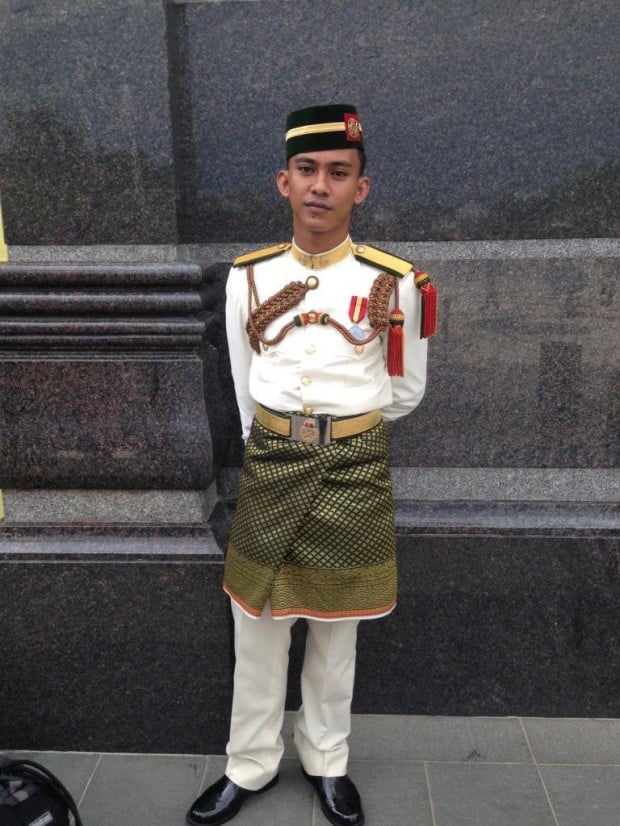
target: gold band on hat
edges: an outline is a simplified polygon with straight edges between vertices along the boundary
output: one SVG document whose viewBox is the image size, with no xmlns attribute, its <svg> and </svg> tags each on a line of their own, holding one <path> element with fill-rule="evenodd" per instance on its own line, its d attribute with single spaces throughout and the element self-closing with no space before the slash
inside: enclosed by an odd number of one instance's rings
<svg viewBox="0 0 620 826">
<path fill-rule="evenodd" d="M 334 122 L 311 124 L 293 128 L 287 131 L 285 138 L 286 141 L 298 137 L 311 134 L 318 134 L 334 132 L 346 132 L 346 125 L 343 121 Z M 361 126 L 359 126 L 360 132 L 362 131 Z"/>
</svg>

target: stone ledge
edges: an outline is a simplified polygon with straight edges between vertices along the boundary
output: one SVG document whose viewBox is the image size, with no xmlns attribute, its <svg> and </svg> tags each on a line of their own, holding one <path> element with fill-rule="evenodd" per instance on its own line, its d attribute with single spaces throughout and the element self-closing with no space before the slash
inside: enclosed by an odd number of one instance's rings
<svg viewBox="0 0 620 826">
<path fill-rule="evenodd" d="M 483 503 L 464 500 L 446 501 L 426 501 L 396 500 L 395 518 L 397 535 L 404 537 L 414 534 L 425 534 L 435 536 L 450 534 L 466 535 L 470 534 L 502 536 L 519 535 L 526 536 L 530 535 L 556 537 L 595 537 L 620 536 L 620 507 L 614 503 L 568 502 L 517 502 L 491 501 Z"/>
<path fill-rule="evenodd" d="M 9 246 L 9 260 L 13 262 L 55 262 L 90 263 L 94 262 L 139 263 L 145 262 L 160 263 L 173 262 L 177 260 L 176 249 L 175 245 L 128 245 L 99 244 L 78 246 L 48 245 Z"/>
<path fill-rule="evenodd" d="M 5 517 L 4 526 L 44 524 L 49 525 L 60 524 L 64 525 L 147 524 L 151 525 L 202 524 L 212 511 L 216 501 L 215 483 L 205 490 L 3 490 Z"/>
<path fill-rule="evenodd" d="M 575 502 L 596 502 L 607 503 L 620 501 L 620 474 L 617 469 L 500 468 L 391 467 L 395 500 L 430 501 L 441 501 L 548 502 L 561 501 L 569 504 Z M 222 497 L 228 501 L 235 499 L 241 471 L 238 467 L 226 467 L 221 470 L 218 477 L 218 489 Z"/>
<path fill-rule="evenodd" d="M 158 527 L 150 525 L 61 526 L 57 525 L 19 526 L 8 526 L 0 530 L 0 562 L 78 562 L 88 564 L 96 564 L 100 562 L 158 562 L 202 562 L 210 564 L 223 564 L 224 558 L 216 537 L 220 517 L 218 513 L 213 520 L 213 525 L 178 525 L 167 527 Z"/>
<path fill-rule="evenodd" d="M 392 467 L 391 472 L 396 499 L 434 500 L 513 501 L 613 502 L 620 500 L 620 473 L 617 469 L 549 468 L 506 468 L 488 467 L 484 468 L 404 467 Z"/>
<path fill-rule="evenodd" d="M 403 258 L 415 261 L 435 261 L 548 259 L 595 258 L 620 258 L 620 239 L 602 238 L 588 239 L 574 238 L 569 239 L 512 240 L 504 241 L 397 241 L 364 239 L 368 244 L 377 246 Z M 239 254 L 268 246 L 281 240 L 277 240 L 256 244 L 224 243 L 180 245 L 176 250 L 180 260 L 198 260 L 205 266 L 233 260 Z"/>
<path fill-rule="evenodd" d="M 464 241 L 405 241 L 393 242 L 388 240 L 374 241 L 368 239 L 368 243 L 374 244 L 403 257 L 418 260 L 480 260 L 515 259 L 620 257 L 620 240 L 615 238 L 571 238 L 559 239 Z M 172 245 L 152 245 L 16 246 L 9 246 L 9 259 L 14 262 L 121 262 L 132 263 L 151 262 L 200 261 L 204 266 L 231 261 L 241 253 L 264 247 L 283 239 L 258 243 L 219 243 Z"/>
</svg>

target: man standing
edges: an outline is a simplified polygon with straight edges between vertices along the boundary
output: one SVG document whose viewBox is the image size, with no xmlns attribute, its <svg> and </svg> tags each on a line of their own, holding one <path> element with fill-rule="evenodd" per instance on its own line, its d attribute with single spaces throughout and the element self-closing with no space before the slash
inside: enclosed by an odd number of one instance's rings
<svg viewBox="0 0 620 826">
<path fill-rule="evenodd" d="M 226 774 L 201 795 L 186 816 L 192 826 L 223 823 L 232 818 L 250 796 L 274 787 L 283 750 L 282 729 L 291 628 L 298 618 L 306 618 L 308 631 L 301 681 L 302 704 L 295 719 L 294 740 L 304 775 L 318 793 L 324 815 L 335 826 L 361 826 L 364 819 L 359 793 L 346 773 L 358 621 L 388 615 L 396 605 L 396 570 L 392 496 L 385 422 L 407 414 L 419 404 L 425 389 L 427 336 L 434 331 L 435 292 L 424 273 L 414 272 L 410 263 L 366 245 L 355 245 L 348 236 L 352 212 L 368 195 L 362 126 L 353 105 L 330 105 L 294 111 L 287 120 L 286 145 L 287 166 L 276 175 L 279 192 L 291 203 L 293 241 L 237 258 L 227 282 L 226 322 L 233 378 L 246 446 L 242 481 L 225 564 L 224 588 L 230 597 L 235 626 L 236 665 Z"/>
</svg>

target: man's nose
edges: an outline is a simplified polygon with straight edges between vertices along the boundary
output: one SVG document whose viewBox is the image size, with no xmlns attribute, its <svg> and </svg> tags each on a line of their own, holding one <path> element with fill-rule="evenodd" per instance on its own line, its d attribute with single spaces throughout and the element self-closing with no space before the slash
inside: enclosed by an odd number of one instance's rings
<svg viewBox="0 0 620 826">
<path fill-rule="evenodd" d="M 315 175 L 313 181 L 313 191 L 323 193 L 327 192 L 328 189 L 329 175 L 327 171 L 318 170 Z"/>
</svg>

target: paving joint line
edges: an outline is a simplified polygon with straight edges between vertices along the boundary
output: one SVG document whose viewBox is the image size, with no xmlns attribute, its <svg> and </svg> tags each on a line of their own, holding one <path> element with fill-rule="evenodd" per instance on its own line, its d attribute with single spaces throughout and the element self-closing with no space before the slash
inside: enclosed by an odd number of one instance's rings
<svg viewBox="0 0 620 826">
<path fill-rule="evenodd" d="M 542 762 L 537 764 L 541 767 L 553 768 L 554 767 L 568 767 L 589 768 L 587 767 L 602 768 L 610 767 L 615 768 L 620 768 L 620 763 L 598 763 L 584 762 L 580 763 L 576 762 Z"/>
<path fill-rule="evenodd" d="M 77 803 L 78 808 L 82 805 L 88 790 L 90 786 L 96 772 L 101 762 L 103 755 L 99 752 L 97 759 L 93 768 L 88 778 Z"/>
<path fill-rule="evenodd" d="M 432 792 L 432 788 L 430 776 L 428 769 L 428 764 L 425 760 L 423 763 L 425 775 L 430 812 L 431 814 L 432 826 L 437 826 L 437 823 L 435 814 L 435 810 Z"/>
<path fill-rule="evenodd" d="M 203 769 L 198 788 L 198 796 L 202 793 L 206 780 L 208 769 L 210 765 L 211 759 L 211 755 L 206 755 Z"/>
<path fill-rule="evenodd" d="M 527 744 L 534 761 L 534 765 L 545 795 L 555 826 L 560 826 L 560 824 L 548 790 L 542 774 L 540 765 L 537 760 L 536 756 L 525 727 L 523 723 L 523 718 L 518 718 Z"/>
<path fill-rule="evenodd" d="M 432 765 L 458 765 L 481 766 L 531 766 L 532 762 L 520 761 L 498 761 L 474 759 L 475 760 L 455 760 L 451 759 L 441 760 L 437 760 L 427 759 L 429 760 L 409 761 L 402 760 L 397 762 L 420 762 Z"/>
</svg>

